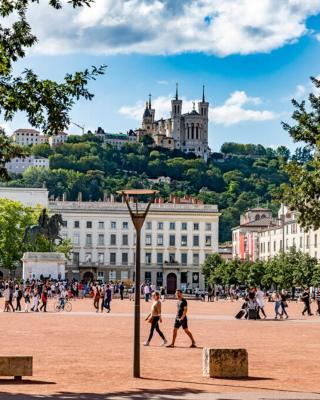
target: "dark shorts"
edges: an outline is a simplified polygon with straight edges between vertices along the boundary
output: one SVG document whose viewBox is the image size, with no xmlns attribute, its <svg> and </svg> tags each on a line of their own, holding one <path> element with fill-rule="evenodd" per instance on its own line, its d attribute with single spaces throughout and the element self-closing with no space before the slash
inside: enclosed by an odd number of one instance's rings
<svg viewBox="0 0 320 400">
<path fill-rule="evenodd" d="M 188 329 L 188 321 L 186 316 L 181 322 L 177 317 L 175 320 L 174 327 L 175 329 L 179 329 L 181 327 L 184 329 Z"/>
</svg>

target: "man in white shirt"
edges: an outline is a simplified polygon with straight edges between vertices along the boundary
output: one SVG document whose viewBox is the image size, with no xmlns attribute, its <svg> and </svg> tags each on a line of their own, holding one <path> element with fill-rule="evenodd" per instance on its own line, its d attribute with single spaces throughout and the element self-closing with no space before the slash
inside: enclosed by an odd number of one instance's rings
<svg viewBox="0 0 320 400">
<path fill-rule="evenodd" d="M 150 289 L 148 284 L 145 284 L 144 289 L 143 287 L 144 298 L 145 296 L 145 301 L 147 302 L 149 301 Z"/>
<path fill-rule="evenodd" d="M 266 318 L 266 314 L 264 310 L 265 300 L 264 301 L 265 295 L 263 291 L 262 291 L 260 287 L 257 287 L 256 292 L 256 300 L 258 304 L 259 309 L 258 312 L 258 314 L 260 310 L 261 311 L 264 317 L 265 318 Z"/>
</svg>

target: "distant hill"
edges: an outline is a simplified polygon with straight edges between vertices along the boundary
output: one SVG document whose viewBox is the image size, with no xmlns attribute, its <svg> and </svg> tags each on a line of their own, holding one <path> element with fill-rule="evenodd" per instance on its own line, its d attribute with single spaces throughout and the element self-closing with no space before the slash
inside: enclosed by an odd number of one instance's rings
<svg viewBox="0 0 320 400">
<path fill-rule="evenodd" d="M 265 148 L 260 145 L 247 145 L 232 143 L 223 143 L 220 153 L 213 153 L 207 163 L 200 158 L 175 151 L 149 147 L 136 143 L 127 143 L 119 150 L 107 145 L 103 145 L 94 135 L 70 136 L 68 142 L 53 149 L 46 144 L 36 145 L 30 149 L 32 154 L 50 158 L 50 170 L 30 168 L 24 172 L 23 176 L 15 176 L 9 186 L 20 186 L 39 187 L 45 183 L 51 196 L 60 197 L 66 192 L 68 200 L 76 200 L 80 191 L 84 200 L 96 201 L 103 198 L 105 194 L 112 194 L 122 188 L 137 188 L 146 187 L 158 189 L 162 197 L 168 199 L 170 194 L 181 196 L 186 195 L 194 196 L 210 204 L 217 204 L 222 213 L 220 223 L 220 243 L 231 239 L 231 227 L 238 224 L 240 214 L 247 208 L 258 205 L 271 207 L 275 212 L 279 205 L 278 194 L 281 183 L 286 182 L 287 178 L 281 167 L 290 156 L 289 150 L 282 146 L 277 149 Z M 156 179 L 161 176 L 171 178 L 158 183 Z"/>
</svg>

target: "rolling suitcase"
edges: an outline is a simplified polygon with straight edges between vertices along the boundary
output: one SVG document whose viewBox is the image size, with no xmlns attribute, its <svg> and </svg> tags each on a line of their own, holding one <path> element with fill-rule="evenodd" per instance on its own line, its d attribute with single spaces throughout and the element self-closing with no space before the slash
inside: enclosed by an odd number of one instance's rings
<svg viewBox="0 0 320 400">
<path fill-rule="evenodd" d="M 245 310 L 243 309 L 242 309 L 236 314 L 235 318 L 237 319 L 241 319 L 245 314 Z"/>
<path fill-rule="evenodd" d="M 251 320 L 256 320 L 257 318 L 257 311 L 254 309 L 249 309 L 248 312 L 248 319 Z"/>
</svg>

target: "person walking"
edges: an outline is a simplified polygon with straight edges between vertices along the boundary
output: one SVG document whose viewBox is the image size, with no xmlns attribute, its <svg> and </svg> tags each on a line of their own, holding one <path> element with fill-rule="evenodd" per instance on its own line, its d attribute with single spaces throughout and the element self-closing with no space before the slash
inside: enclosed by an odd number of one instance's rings
<svg viewBox="0 0 320 400">
<path fill-rule="evenodd" d="M 46 308 L 47 306 L 48 294 L 46 288 L 44 288 L 41 294 L 41 300 L 42 304 L 40 308 L 40 311 L 47 312 Z"/>
<path fill-rule="evenodd" d="M 119 287 L 120 295 L 120 299 L 123 300 L 124 300 L 124 288 L 125 290 L 124 284 L 122 281 Z"/>
<path fill-rule="evenodd" d="M 100 310 L 102 314 L 104 307 L 104 303 L 105 289 L 105 285 L 101 285 L 100 293 L 101 303 Z"/>
<path fill-rule="evenodd" d="M 104 306 L 107 310 L 107 313 L 110 313 L 111 310 L 110 305 L 112 298 L 112 291 L 109 284 L 107 284 L 105 294 L 104 302 Z"/>
<path fill-rule="evenodd" d="M 16 309 L 14 310 L 19 311 L 21 311 L 21 300 L 23 296 L 22 290 L 21 286 L 17 285 L 16 288 Z"/>
<path fill-rule="evenodd" d="M 319 317 L 320 315 L 320 287 L 318 287 L 315 299 L 316 299 L 317 305 L 317 312 L 316 312 Z"/>
<path fill-rule="evenodd" d="M 165 288 L 163 287 L 161 287 L 160 290 L 161 301 L 164 302 L 165 300 Z"/>
<path fill-rule="evenodd" d="M 183 297 L 183 293 L 182 290 L 178 289 L 176 291 L 176 295 L 178 299 L 177 306 L 177 314 L 175 320 L 172 340 L 170 345 L 166 346 L 169 348 L 174 348 L 176 339 L 179 328 L 182 327 L 185 333 L 187 334 L 191 341 L 190 347 L 195 349 L 196 345 L 193 335 L 189 330 L 188 327 L 188 322 L 187 315 L 188 307 L 186 299 Z"/>
<path fill-rule="evenodd" d="M 161 313 L 161 308 L 160 293 L 156 291 L 152 294 L 153 302 L 151 308 L 151 312 L 147 318 L 146 320 L 151 323 L 150 331 L 148 339 L 144 344 L 144 346 L 149 346 L 149 345 L 151 341 L 155 330 L 163 340 L 162 346 L 166 345 L 167 341 L 159 326 L 159 321 L 160 323 L 162 322 Z"/>
<path fill-rule="evenodd" d="M 304 303 L 304 308 L 302 312 L 303 317 L 305 314 L 306 311 L 310 317 L 311 316 L 313 315 L 311 311 L 310 302 L 310 292 L 309 288 L 306 288 L 301 297 L 301 299 Z"/>
<path fill-rule="evenodd" d="M 29 312 L 30 300 L 30 290 L 31 292 L 30 286 L 27 286 L 24 292 L 25 306 L 25 312 Z"/>
<path fill-rule="evenodd" d="M 143 288 L 144 297 L 146 302 L 148 302 L 149 301 L 150 289 L 149 285 L 150 284 L 146 283 Z"/>
<path fill-rule="evenodd" d="M 265 299 L 265 295 L 264 293 L 259 286 L 256 290 L 256 298 L 258 305 L 258 319 L 260 319 L 260 310 L 263 315 L 265 320 L 267 318 L 266 314 L 264 310 L 265 302 L 264 297 Z"/>
<path fill-rule="evenodd" d="M 281 318 L 281 314 L 280 314 L 279 310 L 281 303 L 281 298 L 279 293 L 278 292 L 274 292 L 272 296 L 273 300 L 275 304 L 275 319 L 279 318 L 277 317 Z"/>
<path fill-rule="evenodd" d="M 286 311 L 287 306 L 288 308 L 288 304 L 287 300 L 288 296 L 287 291 L 283 289 L 280 295 L 280 299 L 281 311 L 280 318 L 282 319 L 284 314 L 286 317 L 284 318 L 288 319 L 289 317 Z"/>
<path fill-rule="evenodd" d="M 33 307 L 32 305 L 31 311 L 38 312 L 39 312 L 38 308 L 39 304 L 39 294 L 37 288 L 35 288 L 33 294 Z"/>
<path fill-rule="evenodd" d="M 96 285 L 93 292 L 94 299 L 94 303 L 93 304 L 95 308 L 97 313 L 99 312 L 99 308 L 100 294 L 100 289 L 98 285 Z"/>
<path fill-rule="evenodd" d="M 9 284 L 6 284 L 5 287 L 5 291 L 4 289 L 3 296 L 5 301 L 4 312 L 10 312 L 10 305 L 14 313 L 14 308 L 12 304 L 12 297 L 13 295 L 11 290 Z"/>
</svg>

